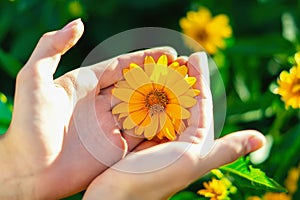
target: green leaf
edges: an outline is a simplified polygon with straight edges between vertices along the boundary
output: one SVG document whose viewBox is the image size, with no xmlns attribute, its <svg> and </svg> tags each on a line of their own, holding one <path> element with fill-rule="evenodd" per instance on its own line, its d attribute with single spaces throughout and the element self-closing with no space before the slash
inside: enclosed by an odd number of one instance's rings
<svg viewBox="0 0 300 200">
<path fill-rule="evenodd" d="M 12 106 L 7 100 L 6 96 L 0 92 L 0 135 L 4 133 L 7 129 L 10 123 L 12 115 Z"/>
<path fill-rule="evenodd" d="M 224 173 L 229 173 L 229 175 L 233 177 L 235 183 L 238 187 L 251 188 L 257 190 L 261 190 L 273 192 L 286 192 L 286 189 L 284 188 L 280 185 L 274 180 L 266 176 L 264 172 L 257 168 L 252 167 L 249 163 L 250 161 L 249 157 L 243 158 L 243 157 L 228 165 L 221 167 L 220 170 Z"/>
<path fill-rule="evenodd" d="M 196 193 L 188 191 L 184 191 L 180 192 L 176 194 L 172 197 L 171 196 L 170 200 L 206 200 L 208 199 L 204 197 L 200 197 L 202 196 L 196 194 Z"/>
</svg>

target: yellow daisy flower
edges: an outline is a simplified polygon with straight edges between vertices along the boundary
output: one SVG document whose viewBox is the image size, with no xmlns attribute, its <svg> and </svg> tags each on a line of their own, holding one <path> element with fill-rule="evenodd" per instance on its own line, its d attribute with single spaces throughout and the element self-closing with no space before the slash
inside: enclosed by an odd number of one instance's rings
<svg viewBox="0 0 300 200">
<path fill-rule="evenodd" d="M 281 99 L 285 102 L 287 108 L 288 107 L 290 106 L 295 109 L 300 108 L 300 52 L 299 52 L 295 54 L 296 65 L 291 68 L 289 72 L 285 71 L 282 71 L 279 76 L 278 85 L 279 85 L 275 93 L 281 95 Z"/>
<path fill-rule="evenodd" d="M 129 68 L 123 69 L 124 80 L 119 81 L 113 91 L 113 95 L 122 101 L 122 102 L 115 106 L 112 111 L 113 114 L 119 114 L 119 119 L 124 117 L 123 126 L 124 129 L 133 129 L 136 135 L 142 135 L 149 140 L 156 136 L 160 139 L 166 138 L 172 140 L 176 139 L 176 135 L 184 131 L 186 127 L 184 121 L 190 117 L 190 112 L 186 109 L 195 105 L 196 101 L 195 96 L 199 94 L 200 91 L 192 88 L 196 81 L 196 77 L 188 77 L 188 69 L 185 65 L 181 65 L 176 61 L 169 63 L 166 55 L 162 55 L 156 63 L 152 56 L 146 56 L 144 62 L 144 66 L 142 67 L 134 63 L 130 64 Z"/>
<path fill-rule="evenodd" d="M 201 44 L 208 53 L 212 54 L 216 53 L 218 49 L 224 49 L 226 46 L 224 39 L 231 37 L 232 33 L 231 25 L 230 27 L 229 23 L 229 19 L 227 15 L 220 14 L 214 17 L 213 18 L 210 12 L 207 8 L 201 7 L 197 12 L 193 11 L 189 11 L 185 18 L 180 19 L 179 23 L 182 29 L 183 33 L 192 38 L 196 41 Z M 192 49 L 196 51 L 202 50 L 193 42 L 187 38 L 185 38 L 186 45 Z"/>
<path fill-rule="evenodd" d="M 212 180 L 208 182 L 204 182 L 203 184 L 205 188 L 198 191 L 197 193 L 206 197 L 210 198 L 210 200 L 223 200 L 228 199 L 228 190 L 227 186 L 222 180 L 218 180 L 214 178 L 212 178 Z"/>
<path fill-rule="evenodd" d="M 257 196 L 251 196 L 246 199 L 248 200 L 261 200 L 261 198 Z"/>
<path fill-rule="evenodd" d="M 284 193 L 277 193 L 267 192 L 263 197 L 262 199 L 265 200 L 291 200 L 291 198 L 288 194 Z"/>
<path fill-rule="evenodd" d="M 285 181 L 285 185 L 287 190 L 288 190 L 289 194 L 293 194 L 297 191 L 298 187 L 298 183 L 300 176 L 300 163 L 298 167 L 293 167 L 289 170 L 288 175 Z"/>
</svg>

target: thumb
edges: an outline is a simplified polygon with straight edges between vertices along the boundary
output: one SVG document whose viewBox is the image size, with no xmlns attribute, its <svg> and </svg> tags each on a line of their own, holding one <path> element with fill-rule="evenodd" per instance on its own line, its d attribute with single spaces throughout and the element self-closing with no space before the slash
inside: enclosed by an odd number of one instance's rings
<svg viewBox="0 0 300 200">
<path fill-rule="evenodd" d="M 241 131 L 237 132 L 227 135 L 220 139 L 216 140 L 215 145 L 211 151 L 205 159 L 209 163 L 211 168 L 217 168 L 223 165 L 230 163 L 234 161 L 240 157 L 252 152 L 260 148 L 265 144 L 266 140 L 264 136 L 260 132 L 252 130 Z"/>
<path fill-rule="evenodd" d="M 61 56 L 73 46 L 75 45 L 83 33 L 84 28 L 83 24 L 80 19 L 78 19 L 73 21 L 66 25 L 63 29 L 46 33 L 41 37 L 39 41 L 30 58 L 22 70 L 28 72 L 33 72 L 28 74 L 35 76 L 34 77 L 38 76 L 43 79 L 45 78 L 53 80 L 53 75 L 57 67 L 60 60 Z"/>
</svg>

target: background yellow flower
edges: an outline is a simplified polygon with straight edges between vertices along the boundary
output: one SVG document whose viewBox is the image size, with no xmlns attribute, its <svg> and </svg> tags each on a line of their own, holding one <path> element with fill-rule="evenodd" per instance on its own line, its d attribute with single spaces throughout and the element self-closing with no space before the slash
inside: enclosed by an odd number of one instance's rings
<svg viewBox="0 0 300 200">
<path fill-rule="evenodd" d="M 207 8 L 201 7 L 197 12 L 193 11 L 189 11 L 186 16 L 186 17 L 181 19 L 179 23 L 182 29 L 183 33 L 192 38 L 202 45 L 207 52 L 211 54 L 216 53 L 219 48 L 222 49 L 226 47 L 224 39 L 232 36 L 232 30 L 229 24 L 229 19 L 227 15 L 222 14 L 212 17 L 211 13 Z M 184 40 L 190 48 L 196 51 L 203 50 L 198 48 L 200 47 L 188 39 Z"/>
<path fill-rule="evenodd" d="M 198 191 L 197 193 L 206 197 L 210 198 L 210 200 L 221 200 L 228 199 L 228 188 L 226 184 L 221 180 L 218 180 L 214 178 L 212 178 L 212 180 L 208 182 L 204 182 L 203 184 L 205 188 Z"/>
<path fill-rule="evenodd" d="M 287 108 L 288 107 L 290 106 L 295 109 L 300 107 L 300 52 L 299 52 L 295 54 L 295 57 L 296 65 L 291 68 L 289 72 L 285 71 L 282 71 L 279 76 L 278 85 L 279 85 L 275 93 L 279 94 L 284 102 L 285 102 Z"/>
</svg>

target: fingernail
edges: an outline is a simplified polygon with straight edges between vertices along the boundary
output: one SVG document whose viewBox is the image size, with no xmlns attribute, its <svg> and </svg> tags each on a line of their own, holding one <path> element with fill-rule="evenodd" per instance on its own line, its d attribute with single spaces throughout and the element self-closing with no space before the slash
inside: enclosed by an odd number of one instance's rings
<svg viewBox="0 0 300 200">
<path fill-rule="evenodd" d="M 62 30 L 66 30 L 74 26 L 75 25 L 79 24 L 77 23 L 82 23 L 81 18 L 79 18 L 70 22 L 62 28 Z"/>
<path fill-rule="evenodd" d="M 256 136 L 251 136 L 253 137 L 249 138 L 248 143 L 248 153 L 252 152 L 260 148 L 265 145 L 266 141 L 265 137 L 262 135 L 254 135 Z"/>
</svg>

